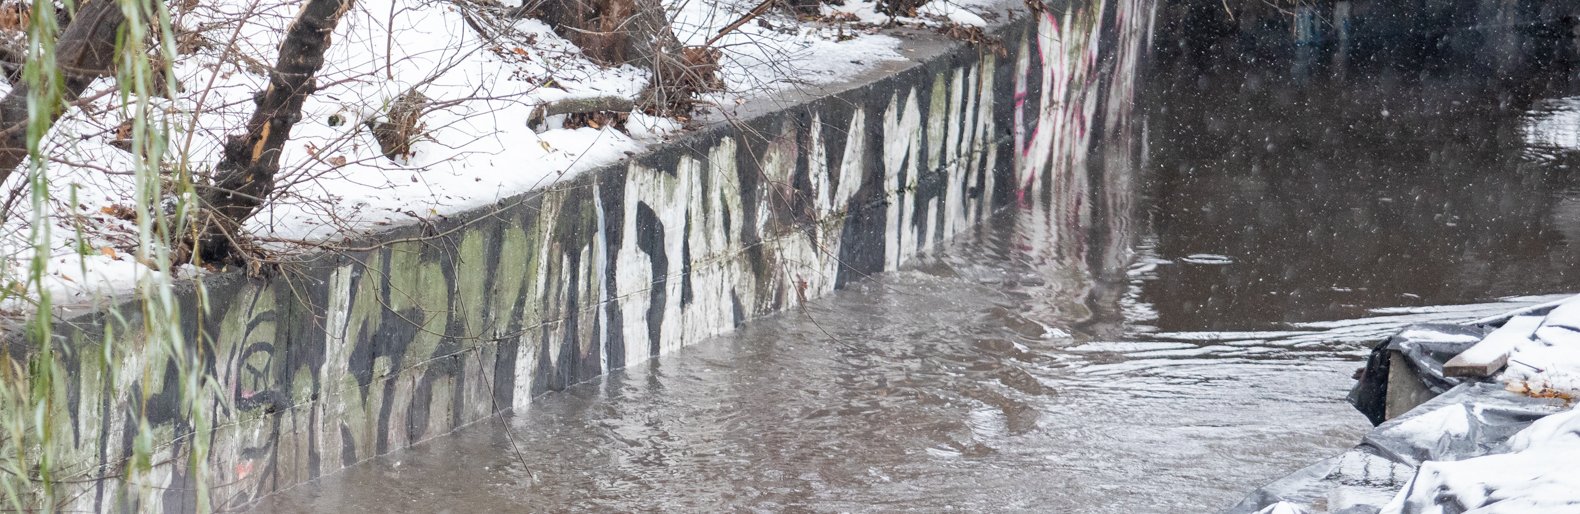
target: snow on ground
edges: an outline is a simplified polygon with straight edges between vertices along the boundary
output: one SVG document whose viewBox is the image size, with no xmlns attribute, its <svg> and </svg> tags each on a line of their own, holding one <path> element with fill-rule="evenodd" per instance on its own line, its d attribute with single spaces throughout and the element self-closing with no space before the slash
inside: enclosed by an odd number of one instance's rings
<svg viewBox="0 0 1580 514">
<path fill-rule="evenodd" d="M 903 42 L 895 37 L 840 23 L 824 24 L 803 22 L 786 12 L 775 10 L 765 14 L 718 39 L 713 46 L 724 51 L 721 73 L 725 86 L 724 94 L 709 95 L 709 100 L 727 105 L 743 101 L 751 97 L 799 87 L 822 85 L 847 79 L 882 62 L 904 59 L 899 50 Z M 685 45 L 702 45 L 714 38 L 718 31 L 759 5 L 759 0 L 673 0 L 668 6 L 676 35 Z"/>
<path fill-rule="evenodd" d="M 632 114 L 628 134 L 609 128 L 548 129 L 538 132 L 526 126 L 530 111 L 545 102 L 574 97 L 634 96 L 646 82 L 647 72 L 628 66 L 609 68 L 594 64 L 542 22 L 528 18 L 479 32 L 458 5 L 445 0 L 367 0 L 357 2 L 338 27 L 317 84 L 322 88 L 310 96 L 283 152 L 276 194 L 243 228 L 275 251 L 290 251 L 312 244 L 481 207 L 622 159 L 682 128 L 680 122 Z M 49 155 L 48 243 L 52 256 L 45 282 L 59 304 L 83 303 L 132 288 L 149 269 L 129 256 L 136 243 L 136 228 L 124 217 L 133 185 L 131 155 L 115 146 L 116 129 L 125 119 L 111 80 L 104 78 L 89 89 L 83 108 L 71 108 L 46 137 L 44 154 Z M 300 3 L 281 0 L 217 0 L 173 14 L 183 51 L 173 69 L 181 89 L 174 99 L 156 99 L 156 108 L 170 125 L 168 169 L 176 169 L 182 161 L 200 178 L 214 168 L 225 138 L 245 125 L 283 34 Z M 902 41 L 861 23 L 799 20 L 776 10 L 719 39 L 726 92 L 703 98 L 722 107 L 791 88 L 839 82 L 883 62 L 902 59 Z M 422 93 L 431 106 L 421 119 L 423 134 L 408 156 L 386 159 L 365 123 L 380 121 L 391 103 L 410 90 Z M 665 0 L 679 36 L 686 44 L 701 44 L 758 4 L 752 1 Z M 29 267 L 31 207 L 23 194 L 0 226 L 0 285 L 14 289 Z M 1001 0 L 970 0 L 973 4 L 935 0 L 912 22 L 935 25 L 947 20 L 978 25 Z M 22 192 L 26 173 L 15 173 L 3 186 L 7 192 Z M 845 8 L 873 13 L 872 4 L 850 1 Z"/>
</svg>

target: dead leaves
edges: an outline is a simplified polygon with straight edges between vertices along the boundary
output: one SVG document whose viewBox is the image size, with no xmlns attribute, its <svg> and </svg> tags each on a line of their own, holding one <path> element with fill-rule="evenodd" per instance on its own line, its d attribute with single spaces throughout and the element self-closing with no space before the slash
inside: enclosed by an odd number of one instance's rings
<svg viewBox="0 0 1580 514">
<path fill-rule="evenodd" d="M 860 23 L 860 16 L 850 12 L 833 10 L 821 17 L 821 21 L 829 23 Z"/>
<path fill-rule="evenodd" d="M 25 32 L 29 23 L 31 7 L 30 5 L 22 2 L 5 2 L 0 4 L 0 30 L 19 32 Z"/>
<path fill-rule="evenodd" d="M 616 130 L 625 131 L 629 116 L 628 112 L 603 111 L 593 111 L 567 114 L 561 128 L 572 129 L 587 127 L 600 130 L 606 126 L 615 128 Z"/>
<path fill-rule="evenodd" d="M 391 103 L 385 115 L 387 119 L 378 123 L 370 122 L 368 124 L 385 157 L 393 160 L 410 158 L 413 153 L 412 144 L 422 136 L 425 127 L 421 120 L 429 101 L 423 94 L 414 89 L 405 93 Z"/>
<path fill-rule="evenodd" d="M 128 119 L 123 121 L 115 127 L 112 137 L 108 144 L 113 147 L 124 151 L 133 152 L 133 142 L 134 120 Z"/>
<path fill-rule="evenodd" d="M 682 58 L 688 71 L 693 77 L 695 92 L 709 92 L 723 90 L 725 85 L 720 72 L 720 62 L 723 56 L 721 49 L 702 46 L 687 46 L 682 49 Z"/>
<path fill-rule="evenodd" d="M 950 24 L 941 28 L 941 32 L 946 36 L 966 43 L 992 53 L 1000 58 L 1007 57 L 1008 51 L 1001 39 L 988 34 L 980 27 L 957 24 Z"/>
<path fill-rule="evenodd" d="M 347 165 L 349 161 L 344 155 L 337 155 L 324 159 L 320 154 L 321 150 L 316 145 L 311 142 L 307 142 L 304 146 L 304 150 L 308 155 L 333 166 L 340 167 Z"/>
<path fill-rule="evenodd" d="M 1556 399 L 1561 400 L 1567 405 L 1573 403 L 1576 398 L 1576 394 L 1572 392 L 1552 388 L 1549 384 L 1534 384 L 1529 381 L 1521 380 L 1519 381 L 1506 383 L 1505 388 L 1506 390 L 1534 398 L 1551 399 Z"/>
<path fill-rule="evenodd" d="M 119 204 L 111 204 L 111 205 L 100 208 L 100 212 L 113 218 L 125 221 L 135 221 L 137 216 L 134 208 Z"/>
</svg>

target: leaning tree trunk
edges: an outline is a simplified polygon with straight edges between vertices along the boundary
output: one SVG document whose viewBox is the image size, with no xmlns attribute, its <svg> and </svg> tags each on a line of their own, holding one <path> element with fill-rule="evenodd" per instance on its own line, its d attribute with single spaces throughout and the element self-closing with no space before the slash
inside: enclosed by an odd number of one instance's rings
<svg viewBox="0 0 1580 514">
<path fill-rule="evenodd" d="M 114 71 L 117 35 L 125 19 L 120 5 L 115 0 L 83 0 L 76 15 L 59 35 L 56 47 L 56 61 L 63 80 L 63 99 L 69 102 L 80 96 L 93 81 Z M 27 141 L 29 118 L 29 85 L 19 80 L 4 98 L 0 98 L 0 182 L 4 181 L 28 156 Z M 63 114 L 63 109 L 53 109 L 43 112 L 53 120 Z"/>
<path fill-rule="evenodd" d="M 542 20 L 554 28 L 557 33 L 575 43 L 587 57 L 606 65 L 629 64 L 652 71 L 652 78 L 637 100 L 638 109 L 656 114 L 674 114 L 688 111 L 692 92 L 706 90 L 714 79 L 706 61 L 710 54 L 687 50 L 676 36 L 659 0 L 545 0 L 538 8 Z"/>
<path fill-rule="evenodd" d="M 270 82 L 266 89 L 255 96 L 257 106 L 244 131 L 229 138 L 224 146 L 222 159 L 215 169 L 214 183 L 200 194 L 204 209 L 202 228 L 195 250 L 205 261 L 218 262 L 232 258 L 238 229 L 273 192 L 282 148 L 300 114 L 304 101 L 315 89 L 315 76 L 324 63 L 324 55 L 330 43 L 330 37 L 339 20 L 351 8 L 352 0 L 309 0 L 287 30 L 286 36 L 280 47 L 277 65 L 270 71 Z"/>
</svg>

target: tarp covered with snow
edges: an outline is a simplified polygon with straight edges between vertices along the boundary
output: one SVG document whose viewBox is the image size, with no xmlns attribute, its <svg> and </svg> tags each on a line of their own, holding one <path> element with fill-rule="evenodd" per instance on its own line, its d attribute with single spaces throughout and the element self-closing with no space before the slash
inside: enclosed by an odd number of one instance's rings
<svg viewBox="0 0 1580 514">
<path fill-rule="evenodd" d="M 1580 421 L 1580 412 L 1572 408 L 1580 374 L 1580 296 L 1467 325 L 1415 325 L 1378 345 L 1350 398 L 1361 411 L 1379 421 L 1386 393 L 1390 352 L 1399 352 L 1426 389 L 1442 393 L 1398 417 L 1380 423 L 1357 447 L 1259 488 L 1227 512 L 1238 513 L 1285 512 L 1376 513 L 1462 513 L 1580 512 Z M 1542 316 L 1541 324 L 1529 324 L 1529 334 L 1521 334 L 1503 373 L 1484 379 L 1460 379 L 1442 376 L 1443 363 L 1479 342 L 1482 336 L 1515 316 Z"/>
<path fill-rule="evenodd" d="M 1400 417 L 1385 422 L 1364 437 L 1362 443 L 1340 456 L 1325 460 L 1258 489 L 1229 511 L 1233 513 L 1256 513 L 1281 501 L 1307 506 L 1325 505 L 1326 509 L 1315 512 L 1378 513 L 1399 491 L 1407 486 L 1424 463 L 1460 461 L 1491 453 L 1506 452 L 1511 439 L 1539 419 L 1565 410 L 1567 406 L 1563 400 L 1536 398 L 1508 391 L 1499 383 L 1479 381 L 1457 386 Z"/>
</svg>

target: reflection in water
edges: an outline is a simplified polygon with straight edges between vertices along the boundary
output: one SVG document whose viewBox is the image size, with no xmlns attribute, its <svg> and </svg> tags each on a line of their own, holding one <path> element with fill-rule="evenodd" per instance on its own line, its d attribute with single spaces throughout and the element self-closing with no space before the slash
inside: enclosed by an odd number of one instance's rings
<svg viewBox="0 0 1580 514">
<path fill-rule="evenodd" d="M 1525 156 L 1530 159 L 1542 161 L 1560 159 L 1566 157 L 1568 152 L 1580 151 L 1580 97 L 1569 97 L 1538 102 L 1524 117 L 1520 132 L 1528 146 Z"/>
<path fill-rule="evenodd" d="M 981 230 L 900 272 L 868 280 L 795 312 L 750 324 L 740 332 L 545 398 L 526 412 L 484 424 L 266 500 L 263 511 L 405 510 L 462 512 L 512 510 L 1030 510 L 1054 512 L 1198 512 L 1231 504 L 1253 487 L 1351 445 L 1368 424 L 1341 401 L 1368 343 L 1407 323 L 1465 321 L 1546 298 L 1497 298 L 1575 289 L 1580 281 L 1569 269 L 1580 218 L 1580 184 L 1561 148 L 1530 159 L 1530 116 L 1479 105 L 1410 100 L 1412 94 L 1363 100 L 1316 90 L 1301 94 L 1159 91 L 1146 150 L 1123 141 L 1104 145 L 1083 185 L 1053 192 L 1091 208 L 1091 216 L 1072 216 L 1037 199 L 998 215 Z"/>
</svg>

